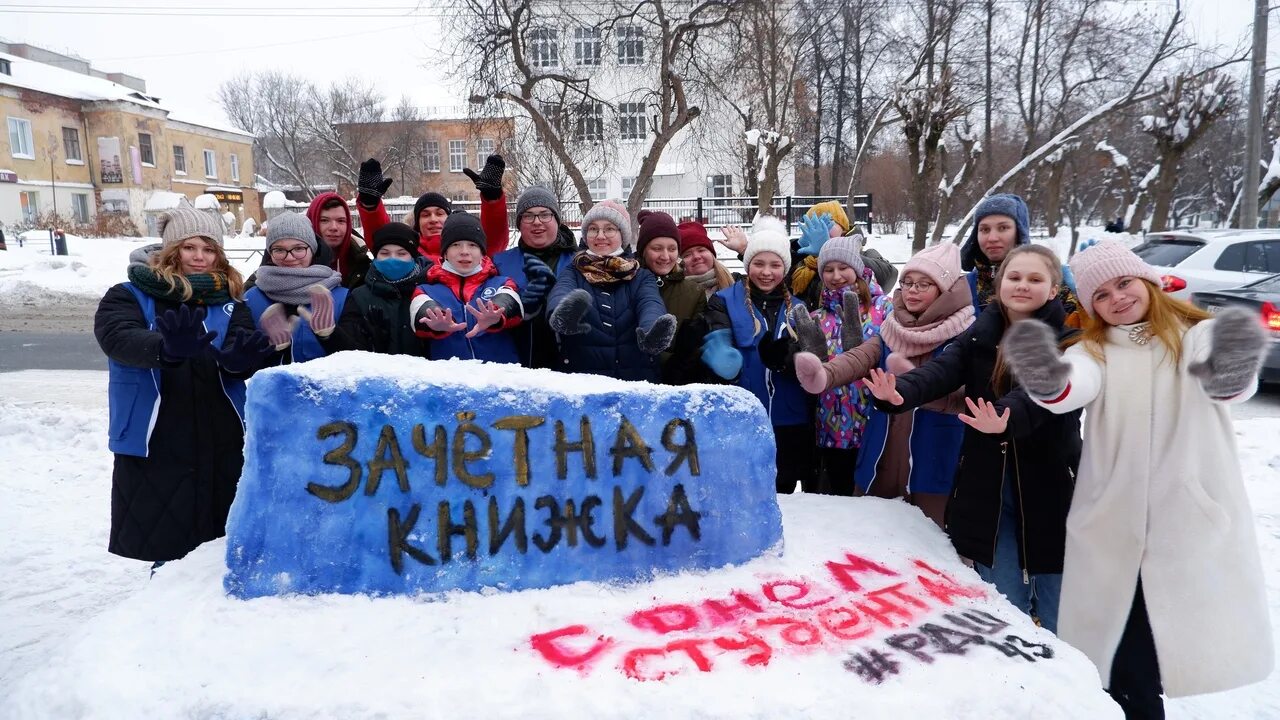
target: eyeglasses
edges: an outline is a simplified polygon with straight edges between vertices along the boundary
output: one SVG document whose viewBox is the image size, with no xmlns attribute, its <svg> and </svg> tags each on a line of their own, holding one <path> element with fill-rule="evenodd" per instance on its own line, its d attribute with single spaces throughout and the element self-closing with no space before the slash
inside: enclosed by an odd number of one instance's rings
<svg viewBox="0 0 1280 720">
<path fill-rule="evenodd" d="M 911 291 L 928 292 L 937 286 L 934 283 L 926 281 L 911 282 L 909 281 L 904 281 L 899 283 L 901 288 L 907 291 Z"/>
<path fill-rule="evenodd" d="M 273 259 L 282 260 L 287 256 L 291 256 L 298 259 L 305 258 L 311 250 L 309 246 L 305 245 L 301 245 L 290 248 L 284 248 L 274 247 L 270 249 L 270 253 Z"/>
<path fill-rule="evenodd" d="M 587 236 L 592 237 L 597 237 L 601 236 L 610 237 L 615 237 L 620 235 L 620 230 L 614 226 L 610 226 L 603 229 L 596 227 L 590 227 L 587 231 Z"/>
<path fill-rule="evenodd" d="M 554 213 L 547 211 L 542 212 L 526 212 L 519 217 L 522 222 L 533 223 L 533 222 L 546 223 L 551 222 L 555 216 Z"/>
</svg>

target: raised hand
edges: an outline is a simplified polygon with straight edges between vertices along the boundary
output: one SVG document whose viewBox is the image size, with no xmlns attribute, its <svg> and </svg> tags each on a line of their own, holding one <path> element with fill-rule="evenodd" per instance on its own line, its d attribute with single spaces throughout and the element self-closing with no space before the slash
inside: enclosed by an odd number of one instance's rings
<svg viewBox="0 0 1280 720">
<path fill-rule="evenodd" d="M 1035 398 L 1050 399 L 1060 396 L 1067 387 L 1071 366 L 1062 359 L 1054 331 L 1042 321 L 1031 319 L 1014 323 L 1005 334 L 1000 343 L 1002 353 L 1008 363 L 1012 373 L 1022 387 Z"/>
<path fill-rule="evenodd" d="M 591 296 L 586 290 L 578 288 L 570 292 L 559 304 L 548 319 L 548 324 L 555 333 L 562 335 L 574 335 L 585 334 L 591 330 L 591 325 L 584 320 L 591 307 Z"/>
<path fill-rule="evenodd" d="M 218 362 L 225 371 L 235 373 L 243 373 L 258 369 L 275 348 L 263 332 L 256 330 L 250 333 L 241 333 L 232 338 L 230 342 L 216 352 Z"/>
<path fill-rule="evenodd" d="M 298 312 L 308 323 L 312 331 L 317 337 L 326 338 L 333 332 L 335 325 L 334 301 L 331 293 L 324 285 L 314 284 L 309 289 L 310 301 L 310 308 L 303 306 L 298 306 Z"/>
<path fill-rule="evenodd" d="M 502 196 L 503 192 L 502 185 L 502 177 L 505 171 L 505 160 L 499 155 L 489 155 L 481 172 L 477 173 L 469 168 L 464 168 L 463 173 L 471 179 L 484 200 L 495 200 Z"/>
<path fill-rule="evenodd" d="M 731 344 L 731 331 L 726 328 L 713 331 L 706 335 L 701 353 L 701 359 L 716 375 L 725 380 L 731 380 L 737 377 L 741 370 L 743 363 L 743 358 L 741 352 Z"/>
<path fill-rule="evenodd" d="M 542 311 L 546 297 L 556 280 L 555 274 L 548 265 L 533 254 L 525 254 L 524 259 L 524 269 L 527 281 L 524 287 L 520 292 L 520 299 L 526 317 L 534 317 Z"/>
<path fill-rule="evenodd" d="M 969 409 L 969 415 L 962 414 L 958 415 L 959 420 L 979 432 L 987 434 L 1001 434 L 1005 432 L 1011 411 L 1007 406 L 1003 413 L 997 413 L 992 403 L 980 398 L 975 402 L 966 396 L 965 401 Z"/>
<path fill-rule="evenodd" d="M 799 223 L 801 234 L 798 251 L 801 256 L 818 256 L 822 247 L 830 237 L 830 229 L 836 224 L 829 213 L 821 213 L 817 215 L 808 215 L 802 218 Z"/>
<path fill-rule="evenodd" d="M 259 328 L 278 352 L 291 346 L 293 333 L 299 321 L 298 316 L 288 317 L 283 305 L 279 303 L 274 303 L 264 310 L 258 321 Z"/>
<path fill-rule="evenodd" d="M 863 333 L 862 314 L 860 300 L 856 292 L 846 289 L 841 298 L 841 351 L 848 351 L 859 346 L 863 340 Z"/>
<path fill-rule="evenodd" d="M 184 360 L 203 354 L 217 336 L 215 331 L 205 331 L 203 324 L 206 314 L 205 308 L 199 307 L 192 311 L 187 305 L 181 305 L 175 310 L 169 309 L 155 320 L 156 329 L 162 336 L 161 354 L 163 358 L 172 361 Z"/>
<path fill-rule="evenodd" d="M 1210 397 L 1221 399 L 1232 398 L 1255 386 L 1268 341 L 1257 315 L 1239 307 L 1227 307 L 1218 312 L 1212 321 L 1209 356 L 1205 361 L 1193 363 L 1189 368 L 1189 372 L 1200 380 L 1201 386 Z"/>
<path fill-rule="evenodd" d="M 393 181 L 390 177 L 384 179 L 380 162 L 376 159 L 370 158 L 361 163 L 357 189 L 357 200 L 363 206 L 370 209 L 375 208 Z"/>
<path fill-rule="evenodd" d="M 816 395 L 825 391 L 830 381 L 830 375 L 823 366 L 823 362 L 817 355 L 807 352 L 800 352 L 794 356 L 796 375 L 802 387 L 806 392 Z"/>
<path fill-rule="evenodd" d="M 465 305 L 465 311 L 476 317 L 476 322 L 473 328 L 466 333 L 466 338 L 473 338 L 481 334 L 493 326 L 502 322 L 504 318 L 504 314 L 502 308 L 491 301 L 487 301 L 482 298 L 476 298 L 473 305 Z"/>
<path fill-rule="evenodd" d="M 746 233 L 742 228 L 735 226 L 722 226 L 723 239 L 719 241 L 727 247 L 739 255 L 743 254 L 748 242 L 748 237 Z"/>
<path fill-rule="evenodd" d="M 465 323 L 459 323 L 454 320 L 451 310 L 437 306 L 433 306 L 424 309 L 418 323 L 438 333 L 448 334 L 466 329 Z"/>
<path fill-rule="evenodd" d="M 678 323 L 674 315 L 668 313 L 657 318 L 648 331 L 642 328 L 636 328 L 638 342 L 640 349 L 647 354 L 656 355 L 667 349 L 674 338 Z"/>
<path fill-rule="evenodd" d="M 877 368 L 873 368 L 863 382 L 872 395 L 883 402 L 887 402 L 893 405 L 900 405 L 904 404 L 904 399 L 896 389 L 896 376 Z"/>
<path fill-rule="evenodd" d="M 790 311 L 792 326 L 796 333 L 799 347 L 801 352 L 816 356 L 820 363 L 826 361 L 829 357 L 827 340 L 824 333 L 813 319 L 806 307 L 802 305 L 796 305 Z"/>
</svg>

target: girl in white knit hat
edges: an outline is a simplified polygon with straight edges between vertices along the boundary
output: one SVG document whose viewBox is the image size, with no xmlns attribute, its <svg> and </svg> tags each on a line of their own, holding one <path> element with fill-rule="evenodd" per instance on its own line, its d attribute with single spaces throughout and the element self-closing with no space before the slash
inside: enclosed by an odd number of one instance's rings
<svg viewBox="0 0 1280 720">
<path fill-rule="evenodd" d="M 1077 254 L 1070 262 L 1087 318 L 1078 341 L 1062 354 L 1047 327 L 1031 321 L 1016 324 L 1006 335 L 1004 351 L 1013 372 L 1036 402 L 1057 414 L 1087 408 L 1082 460 L 1069 519 L 1059 627 L 1060 636 L 1092 658 L 1112 695 L 1131 717 L 1163 717 L 1161 690 L 1171 697 L 1216 692 L 1264 680 L 1273 668 L 1272 635 L 1252 514 L 1242 479 L 1228 406 L 1252 396 L 1267 340 L 1257 316 L 1241 309 L 1225 309 L 1215 317 L 1161 292 L 1159 274 L 1120 243 L 1104 241 Z"/>
</svg>

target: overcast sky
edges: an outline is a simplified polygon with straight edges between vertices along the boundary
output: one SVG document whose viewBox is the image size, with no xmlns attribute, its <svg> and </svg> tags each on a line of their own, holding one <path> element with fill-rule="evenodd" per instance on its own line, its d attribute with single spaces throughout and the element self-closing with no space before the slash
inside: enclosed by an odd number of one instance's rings
<svg viewBox="0 0 1280 720">
<path fill-rule="evenodd" d="M 443 11 L 416 0 L 275 0 L 117 0 L 109 5 L 101 0 L 5 0 L 0 6 L 0 38 L 10 42 L 23 42 L 84 57 L 98 70 L 121 71 L 146 79 L 148 90 L 176 113 L 226 122 L 213 96 L 220 82 L 244 72 L 268 67 L 294 72 L 320 83 L 353 75 L 367 76 L 388 96 L 390 106 L 404 93 L 421 106 L 453 105 L 462 102 L 440 70 L 445 61 L 437 52 Z M 1253 0 L 1183 0 L 1191 33 L 1202 43 L 1234 46 L 1250 37 Z M 1280 66 L 1280 13 L 1274 13 L 1270 25 L 1271 67 Z M 1145 11 L 1174 7 L 1171 0 L 1127 0 Z M 111 7 L 114 14 L 76 14 Z M 174 16 L 173 8 L 204 15 Z"/>
</svg>

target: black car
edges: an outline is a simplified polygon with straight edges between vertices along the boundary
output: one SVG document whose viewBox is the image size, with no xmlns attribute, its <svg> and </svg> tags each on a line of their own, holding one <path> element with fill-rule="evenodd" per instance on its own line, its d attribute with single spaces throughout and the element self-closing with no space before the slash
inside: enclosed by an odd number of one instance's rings
<svg viewBox="0 0 1280 720">
<path fill-rule="evenodd" d="M 1270 347 L 1261 371 L 1261 381 L 1271 383 L 1280 382 L 1280 273 L 1237 288 L 1193 293 L 1191 302 L 1213 313 L 1228 305 L 1236 305 L 1252 309 L 1259 313 L 1261 323 L 1269 330 L 1271 338 Z"/>
</svg>

